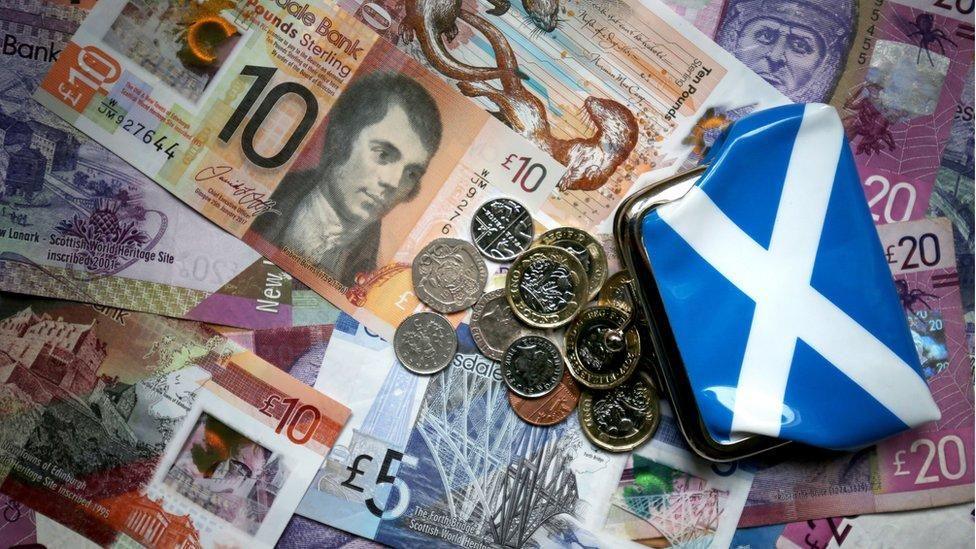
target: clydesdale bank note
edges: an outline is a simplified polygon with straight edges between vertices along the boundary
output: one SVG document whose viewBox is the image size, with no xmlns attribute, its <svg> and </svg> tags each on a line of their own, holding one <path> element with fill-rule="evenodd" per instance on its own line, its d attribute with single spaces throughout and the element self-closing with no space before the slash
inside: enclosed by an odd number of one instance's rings
<svg viewBox="0 0 976 549">
<path fill-rule="evenodd" d="M 79 303 L 4 297 L 0 302 L 0 364 L 2 368 L 0 424 L 0 491 L 104 546 L 128 537 L 145 546 L 274 546 L 348 418 L 349 409 L 201 324 L 134 312 L 123 320 Z"/>
<path fill-rule="evenodd" d="M 516 62 L 526 40 L 507 39 L 498 25 L 464 15 L 438 32 L 452 40 L 456 29 L 489 37 L 492 54 L 476 78 L 453 77 L 436 52 L 412 58 L 375 33 L 376 25 L 335 5 L 321 6 L 290 1 L 230 0 L 141 2 L 114 0 L 100 3 L 72 40 L 36 95 L 39 101 L 129 161 L 179 197 L 384 337 L 417 307 L 408 268 L 418 250 L 436 236 L 468 237 L 471 213 L 486 199 L 503 194 L 524 203 L 544 226 L 571 225 L 597 231 L 638 174 L 677 167 L 700 152 L 714 135 L 711 119 L 700 119 L 711 107 L 755 109 L 785 102 L 785 98 L 681 19 L 667 14 L 650 19 L 650 12 L 615 42 L 605 35 L 622 19 L 613 13 L 585 18 L 594 43 L 603 44 L 602 62 L 578 51 L 569 58 L 548 45 L 539 65 L 551 67 L 551 74 L 576 66 L 569 82 L 597 82 L 610 59 L 622 72 L 631 62 L 622 52 L 635 55 L 643 68 L 630 76 L 655 81 L 653 114 L 624 84 L 601 90 L 565 89 L 566 101 L 555 102 L 546 76 Z M 637 143 L 677 143 L 668 162 L 644 158 Z M 583 109 L 599 126 L 565 124 L 561 113 Z M 420 24 L 403 32 L 422 40 Z"/>
<path fill-rule="evenodd" d="M 335 6 L 311 4 L 298 11 L 270 0 L 230 0 L 140 2 L 114 0 L 99 2 L 61 54 L 36 96 L 40 102 L 134 165 L 192 207 L 294 275 L 323 296 L 386 335 L 419 304 L 411 293 L 410 264 L 416 252 L 432 238 L 467 230 L 472 211 L 485 197 L 506 194 L 535 209 L 544 201 L 566 171 L 556 161 Z"/>
<path fill-rule="evenodd" d="M 252 249 L 220 230 L 131 166 L 32 100 L 31 96 L 93 3 L 26 0 L 0 8 L 0 143 L 0 290 L 83 301 L 100 305 L 256 329 L 291 325 L 291 278 Z"/>
</svg>

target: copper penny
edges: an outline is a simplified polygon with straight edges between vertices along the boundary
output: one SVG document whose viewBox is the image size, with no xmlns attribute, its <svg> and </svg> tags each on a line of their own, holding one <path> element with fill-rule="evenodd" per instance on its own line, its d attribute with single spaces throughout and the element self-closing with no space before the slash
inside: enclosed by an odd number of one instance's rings
<svg viewBox="0 0 976 549">
<path fill-rule="evenodd" d="M 580 396 L 580 389 L 568 371 L 564 371 L 564 375 L 555 389 L 545 396 L 537 398 L 523 398 L 509 390 L 508 394 L 509 402 L 516 414 L 525 421 L 533 425 L 544 426 L 554 425 L 564 420 L 576 409 Z"/>
</svg>

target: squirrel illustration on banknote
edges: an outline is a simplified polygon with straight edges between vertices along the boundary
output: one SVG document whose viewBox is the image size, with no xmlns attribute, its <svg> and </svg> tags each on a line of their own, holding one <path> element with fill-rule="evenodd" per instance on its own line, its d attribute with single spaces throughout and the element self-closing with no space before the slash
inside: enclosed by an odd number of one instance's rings
<svg viewBox="0 0 976 549">
<path fill-rule="evenodd" d="M 401 37 L 406 43 L 416 38 L 425 57 L 436 70 L 456 81 L 461 92 L 470 97 L 485 97 L 498 108 L 493 114 L 520 134 L 528 138 L 568 168 L 559 185 L 562 190 L 594 190 L 602 187 L 635 147 L 639 129 L 635 116 L 626 106 L 613 100 L 589 96 L 582 105 L 594 130 L 591 136 L 566 139 L 554 137 L 544 102 L 525 87 L 515 53 L 504 34 L 492 23 L 480 15 L 463 7 L 461 0 L 406 0 L 407 14 Z M 475 67 L 457 60 L 449 51 L 445 41 L 457 37 L 459 20 L 481 33 L 492 46 L 497 65 L 493 67 Z M 558 21 L 558 2 L 554 0 L 523 0 L 530 19 L 542 30 L 553 28 Z M 498 0 L 490 14 L 504 14 L 510 6 L 509 0 Z M 492 82 L 498 80 L 500 87 Z"/>
</svg>

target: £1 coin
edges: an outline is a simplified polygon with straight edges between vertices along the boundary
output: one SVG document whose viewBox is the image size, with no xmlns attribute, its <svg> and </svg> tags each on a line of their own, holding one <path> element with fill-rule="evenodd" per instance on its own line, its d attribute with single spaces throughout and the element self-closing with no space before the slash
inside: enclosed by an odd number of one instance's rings
<svg viewBox="0 0 976 549">
<path fill-rule="evenodd" d="M 578 417 L 585 436 L 595 445 L 603 449 L 614 452 L 623 452 L 632 450 L 650 439 L 656 431 L 660 422 L 660 398 L 648 374 L 640 371 L 621 385 L 608 391 L 593 391 L 583 390 L 580 397 Z"/>
<path fill-rule="evenodd" d="M 594 300 L 607 278 L 608 266 L 606 254 L 601 244 L 591 235 L 585 231 L 571 227 L 560 227 L 548 231 L 542 234 L 533 246 L 555 246 L 566 250 L 573 254 L 583 267 L 587 275 L 587 300 Z"/>
<path fill-rule="evenodd" d="M 587 301 L 587 276 L 580 262 L 569 252 L 561 248 L 549 246 L 532 247 L 517 258 L 507 273 L 505 287 L 509 303 L 517 317 L 531 326 L 539 328 L 553 328 L 569 323 Z"/>
<path fill-rule="evenodd" d="M 634 326 L 627 327 L 628 315 L 617 308 L 606 306 L 593 306 L 585 309 L 576 317 L 565 333 L 565 347 L 570 373 L 583 385 L 588 388 L 606 390 L 621 384 L 636 371 L 641 354 L 641 343 L 639 334 Z"/>
</svg>

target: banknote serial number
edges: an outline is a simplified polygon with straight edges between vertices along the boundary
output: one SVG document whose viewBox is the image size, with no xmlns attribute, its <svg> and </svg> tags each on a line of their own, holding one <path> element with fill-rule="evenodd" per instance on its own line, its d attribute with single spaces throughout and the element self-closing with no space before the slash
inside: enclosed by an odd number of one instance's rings
<svg viewBox="0 0 976 549">
<path fill-rule="evenodd" d="M 166 155 L 169 159 L 173 159 L 180 144 L 165 135 L 158 135 L 156 130 L 152 129 L 120 112 L 116 101 L 113 99 L 99 103 L 97 112 L 116 124 L 125 131 L 138 138 L 145 144 L 154 147 L 159 152 Z"/>
</svg>

